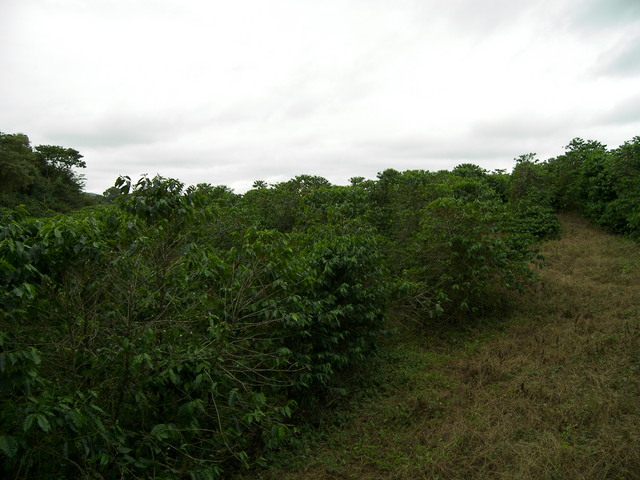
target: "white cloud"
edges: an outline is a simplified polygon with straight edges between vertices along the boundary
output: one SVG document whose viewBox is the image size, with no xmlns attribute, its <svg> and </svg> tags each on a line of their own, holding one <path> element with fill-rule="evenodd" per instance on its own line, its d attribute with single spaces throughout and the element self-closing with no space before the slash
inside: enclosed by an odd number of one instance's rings
<svg viewBox="0 0 640 480">
<path fill-rule="evenodd" d="M 451 168 L 468 160 L 489 169 L 510 167 L 515 156 L 535 150 L 542 156 L 558 154 L 575 135 L 613 145 L 636 136 L 637 122 L 627 100 L 637 98 L 638 70 L 634 55 L 639 14 L 636 0 L 541 0 L 533 2 L 453 0 L 445 3 L 432 0 L 330 0 L 214 1 L 140 0 L 5 0 L 0 6 L 0 41 L 7 46 L 0 54 L 0 131 L 28 133 L 34 144 L 57 144 L 79 149 L 87 162 L 87 190 L 101 192 L 120 175 L 158 174 L 176 177 L 187 183 L 208 182 L 245 190 L 258 178 L 275 183 L 303 173 L 323 176 L 340 184 L 355 176 L 373 177 L 385 168 Z"/>
</svg>

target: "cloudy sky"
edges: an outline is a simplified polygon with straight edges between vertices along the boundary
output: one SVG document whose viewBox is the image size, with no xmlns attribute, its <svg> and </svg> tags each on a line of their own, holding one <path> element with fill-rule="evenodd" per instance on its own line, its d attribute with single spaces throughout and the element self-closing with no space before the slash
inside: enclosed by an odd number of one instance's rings
<svg viewBox="0 0 640 480">
<path fill-rule="evenodd" d="M 242 194 L 256 179 L 276 183 L 300 174 L 320 175 L 339 185 L 356 176 L 373 178 L 386 168 L 440 170 L 468 162 L 490 169 L 511 169 L 516 156 L 535 151 L 542 160 L 560 154 L 573 137 L 597 140 L 613 148 L 640 134 L 640 0 L 0 0 L 0 132 L 28 134 L 33 145 L 49 144 L 75 148 L 86 157 L 86 190 L 101 193 L 120 175 L 158 174 L 191 183 L 225 184 Z"/>
</svg>

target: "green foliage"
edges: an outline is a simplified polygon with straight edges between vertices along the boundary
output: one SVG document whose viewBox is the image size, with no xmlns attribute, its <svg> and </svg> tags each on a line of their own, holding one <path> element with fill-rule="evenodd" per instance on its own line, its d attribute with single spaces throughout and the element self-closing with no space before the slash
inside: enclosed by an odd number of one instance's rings
<svg viewBox="0 0 640 480">
<path fill-rule="evenodd" d="M 566 153 L 547 162 L 545 168 L 555 180 L 555 206 L 563 210 L 578 210 L 588 218 L 612 232 L 638 236 L 640 229 L 638 204 L 640 203 L 640 169 L 638 165 L 640 161 L 640 137 L 636 137 L 632 140 L 626 142 L 617 149 L 609 150 L 598 141 L 585 141 L 579 138 L 572 140 L 566 148 Z"/>
<path fill-rule="evenodd" d="M 527 264 L 534 258 L 535 252 L 532 248 L 533 238 L 518 232 L 509 233 L 505 223 L 508 213 L 500 202 L 494 201 L 471 201 L 453 197 L 441 197 L 423 208 L 420 228 L 415 233 L 410 254 L 412 262 L 405 271 L 404 277 L 415 284 L 408 300 L 415 314 L 420 314 L 420 307 L 429 318 L 444 316 L 454 320 L 469 319 L 501 306 L 500 298 L 503 289 L 519 288 L 531 273 Z"/>
<path fill-rule="evenodd" d="M 34 157 L 28 137 L 22 134 L 5 134 L 0 131 L 0 191 L 4 193 L 11 193 L 22 190 L 30 185 L 34 180 L 38 173 L 34 161 Z"/>
<path fill-rule="evenodd" d="M 504 227 L 505 231 L 514 234 L 529 234 L 538 241 L 551 238 L 555 238 L 559 235 L 560 229 L 560 223 L 552 207 L 540 205 L 527 201 L 519 201 L 508 204 L 508 214 L 505 219 Z"/>
<path fill-rule="evenodd" d="M 0 448 L 5 476 L 27 475 L 40 477 L 175 478 L 185 475 L 219 477 L 227 470 L 266 462 L 267 454 L 294 433 L 291 423 L 297 403 L 310 404 L 351 385 L 343 381 L 350 368 L 375 353 L 375 337 L 381 333 L 386 296 L 384 272 L 374 235 L 341 232 L 329 223 L 309 233 L 287 233 L 250 228 L 222 228 L 215 220 L 236 202 L 228 191 L 201 186 L 184 191 L 181 182 L 155 177 L 132 184 L 126 177 L 117 181 L 117 204 L 35 223 L 12 212 L 2 232 L 4 313 L 7 317 L 2 335 L 0 405 L 2 409 Z M 226 237 L 222 240 L 211 236 L 217 232 Z"/>
<path fill-rule="evenodd" d="M 522 155 L 516 159 L 516 165 L 512 171 L 508 193 L 510 202 L 522 202 L 547 207 L 551 207 L 553 203 L 553 198 L 552 179 L 548 172 L 540 162 L 535 157 L 534 153 Z"/>
<path fill-rule="evenodd" d="M 380 251 L 374 234 L 338 234 L 331 228 L 304 234 L 301 239 L 308 245 L 304 257 L 300 298 L 303 308 L 295 321 L 289 327 L 292 331 L 286 346 L 294 353 L 298 365 L 304 367 L 295 387 L 316 389 L 320 387 L 344 388 L 349 385 L 333 385 L 332 380 L 336 373 L 345 371 L 350 367 L 364 360 L 374 352 L 377 338 L 383 332 L 387 290 L 384 283 L 385 272 Z"/>
<path fill-rule="evenodd" d="M 503 288 L 517 288 L 530 274 L 528 264 L 535 254 L 532 245 L 536 239 L 531 235 L 517 231 L 517 222 L 512 210 L 504 205 L 505 185 L 479 167 L 463 164 L 452 172 L 396 171 L 388 170 L 379 175 L 380 181 L 372 187 L 371 199 L 378 205 L 373 215 L 373 222 L 386 238 L 386 258 L 395 288 L 395 300 L 398 311 L 414 320 L 430 321 L 435 318 L 450 321 L 472 318 L 486 312 L 489 306 L 500 307 Z"/>
<path fill-rule="evenodd" d="M 41 275 L 36 266 L 39 255 L 38 248 L 33 249 L 30 239 L 37 230 L 37 226 L 34 222 L 27 220 L 27 213 L 23 208 L 14 211 L 6 210 L 0 212 L 0 217 L 2 221 L 0 228 L 0 306 L 1 310 L 0 315 L 7 316 L 13 312 L 23 301 L 35 298 L 35 290 L 34 283 L 40 279 Z"/>
<path fill-rule="evenodd" d="M 322 177 L 304 175 L 271 186 L 260 180 L 243 196 L 224 187 L 201 184 L 186 189 L 180 181 L 161 177 L 119 178 L 107 192 L 108 203 L 51 218 L 33 219 L 26 208 L 0 210 L 0 472 L 6 478 L 221 478 L 238 469 L 267 464 L 272 451 L 291 439 L 302 416 L 357 387 L 353 372 L 366 372 L 385 328 L 385 315 L 389 310 L 427 325 L 435 321 L 464 325 L 487 313 L 501 314 L 506 290 L 517 290 L 532 276 L 530 265 L 537 260 L 536 242 L 557 234 L 559 227 L 554 208 L 578 208 L 595 221 L 615 231 L 636 235 L 640 226 L 640 136 L 610 152 L 597 142 L 572 141 L 564 155 L 542 163 L 532 154 L 520 156 L 511 175 L 463 163 L 450 172 L 384 170 L 374 181 L 354 176 L 349 186 L 335 186 Z M 52 146 L 30 147 L 27 136 L 0 134 L 1 186 L 6 206 L 16 199 L 29 199 L 32 214 L 55 205 L 71 209 L 82 182 L 72 171 L 85 166 L 78 151 Z M 38 187 L 46 198 L 29 190 Z"/>
<path fill-rule="evenodd" d="M 391 241 L 402 242 L 408 238 L 419 222 L 419 209 L 433 197 L 427 190 L 427 185 L 434 183 L 434 173 L 418 170 L 400 172 L 393 169 L 388 169 L 378 174 L 378 180 L 371 188 L 371 199 L 374 206 L 372 223 L 376 226 L 379 232 Z"/>
<path fill-rule="evenodd" d="M 608 168 L 613 190 L 616 198 L 609 202 L 606 207 L 600 222 L 614 232 L 629 234 L 637 238 L 640 237 L 640 135 L 625 143 L 610 153 Z"/>
<path fill-rule="evenodd" d="M 488 174 L 486 170 L 474 164 L 465 163 L 457 166 L 452 170 L 453 174 L 460 176 L 464 178 L 486 178 Z"/>
<path fill-rule="evenodd" d="M 28 136 L 21 134 L 5 134 L 0 131 L 0 207 L 14 208 L 21 204 L 33 215 L 49 215 L 56 212 L 66 212 L 92 203 L 82 192 L 83 180 L 81 176 L 75 173 L 74 169 L 87 167 L 81 156 L 77 150 L 57 146 L 43 145 L 31 148 Z"/>
</svg>

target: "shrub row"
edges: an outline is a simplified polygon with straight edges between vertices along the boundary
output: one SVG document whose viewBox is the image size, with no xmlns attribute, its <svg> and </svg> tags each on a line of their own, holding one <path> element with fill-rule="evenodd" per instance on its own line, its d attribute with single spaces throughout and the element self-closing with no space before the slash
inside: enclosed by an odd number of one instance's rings
<svg viewBox="0 0 640 480">
<path fill-rule="evenodd" d="M 1 472 L 9 478 L 125 478 L 214 478 L 239 466 L 265 462 L 269 452 L 292 434 L 292 418 L 299 405 L 312 404 L 331 392 L 346 387 L 339 382 L 345 372 L 374 353 L 376 337 L 382 332 L 386 296 L 385 275 L 375 234 L 338 232 L 328 225 L 306 233 L 234 227 L 212 232 L 221 208 L 202 188 L 183 191 L 180 182 L 158 179 L 143 179 L 135 185 L 123 179 L 118 205 L 45 221 L 6 216 L 0 239 L 3 319 L 0 337 L 0 442 Z"/>
</svg>

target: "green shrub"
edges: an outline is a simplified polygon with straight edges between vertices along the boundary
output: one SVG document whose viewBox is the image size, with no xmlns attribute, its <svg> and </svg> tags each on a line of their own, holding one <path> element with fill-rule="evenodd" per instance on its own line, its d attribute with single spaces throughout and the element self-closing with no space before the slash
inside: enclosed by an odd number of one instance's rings
<svg viewBox="0 0 640 480">
<path fill-rule="evenodd" d="M 560 229 L 560 223 L 554 211 L 551 207 L 534 204 L 526 201 L 509 203 L 503 229 L 511 234 L 528 234 L 533 236 L 538 241 L 550 238 L 554 238 L 558 236 Z"/>
<path fill-rule="evenodd" d="M 469 319 L 501 306 L 501 289 L 517 289 L 531 274 L 528 263 L 534 258 L 535 252 L 532 246 L 534 239 L 531 235 L 507 232 L 505 228 L 505 211 L 503 205 L 497 202 L 468 202 L 450 197 L 441 197 L 423 209 L 420 230 L 414 235 L 411 253 L 414 263 L 405 273 L 405 278 L 415 284 L 408 302 L 426 306 L 427 310 L 423 313 L 431 317 L 441 316 L 454 320 Z"/>
<path fill-rule="evenodd" d="M 155 178 L 132 185 L 124 179 L 118 184 L 122 191 L 114 206 L 105 206 L 67 216 L 34 222 L 14 215 L 2 230 L 3 314 L 12 320 L 3 323 L 0 348 L 1 468 L 6 477 L 182 478 L 216 478 L 235 468 L 265 462 L 270 451 L 293 434 L 292 421 L 297 402 L 312 403 L 346 386 L 338 377 L 375 352 L 375 340 L 382 330 L 385 295 L 384 273 L 375 236 L 343 232 L 342 227 L 326 226 L 313 232 L 292 234 L 251 228 L 224 230 L 225 241 L 208 237 L 218 230 L 207 223 L 219 213 L 219 203 L 209 208 L 201 201 L 210 194 L 197 189 L 183 192 L 180 182 Z"/>
</svg>

